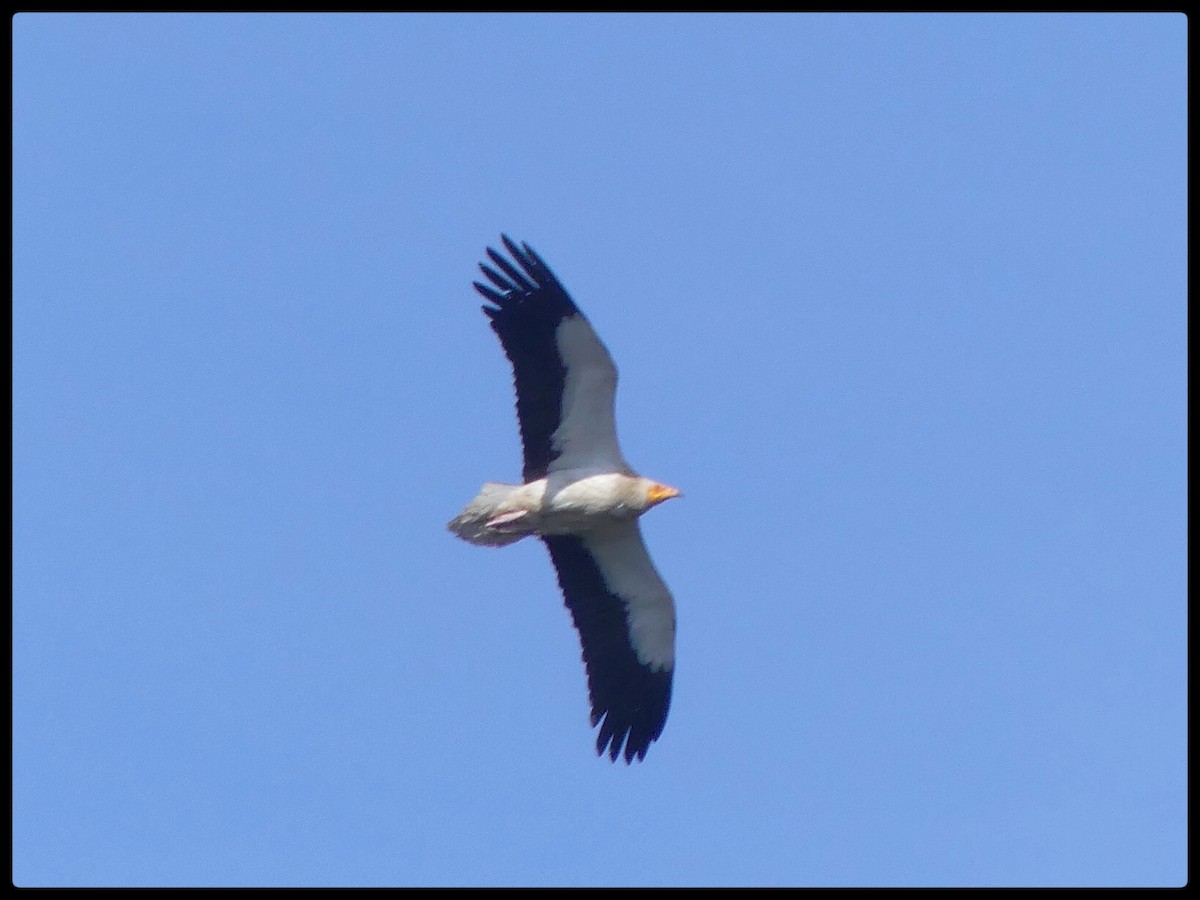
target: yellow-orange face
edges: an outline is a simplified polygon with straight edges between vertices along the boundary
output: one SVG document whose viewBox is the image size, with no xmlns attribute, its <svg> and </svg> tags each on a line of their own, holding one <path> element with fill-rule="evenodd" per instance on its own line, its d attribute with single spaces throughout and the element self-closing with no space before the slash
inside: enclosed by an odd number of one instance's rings
<svg viewBox="0 0 1200 900">
<path fill-rule="evenodd" d="M 659 483 L 655 483 L 648 488 L 647 493 L 648 500 L 651 506 L 655 505 L 669 499 L 682 496 L 682 494 L 678 489 Z"/>
</svg>

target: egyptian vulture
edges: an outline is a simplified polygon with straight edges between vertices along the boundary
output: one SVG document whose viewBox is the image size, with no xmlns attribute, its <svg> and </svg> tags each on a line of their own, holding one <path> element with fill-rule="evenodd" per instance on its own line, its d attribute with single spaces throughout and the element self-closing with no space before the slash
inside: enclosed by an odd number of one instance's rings
<svg viewBox="0 0 1200 900">
<path fill-rule="evenodd" d="M 671 595 L 648 555 L 637 519 L 650 508 L 681 493 L 675 488 L 638 476 L 623 457 L 617 441 L 614 412 L 617 371 L 605 346 L 548 266 L 528 244 L 518 246 L 505 235 L 501 238 L 513 261 L 489 247 L 486 253 L 495 267 L 479 264 L 490 285 L 475 282 L 474 287 L 490 303 L 482 308 L 512 365 L 523 454 L 523 484 L 488 483 L 447 527 L 461 539 L 480 546 L 502 546 L 535 534 L 547 547 L 581 643 L 590 694 L 592 727 L 600 725 L 595 750 L 615 762 L 623 749 L 625 762 L 644 759 L 648 746 L 662 734 L 670 702 L 674 662 L 675 612 Z"/>
</svg>

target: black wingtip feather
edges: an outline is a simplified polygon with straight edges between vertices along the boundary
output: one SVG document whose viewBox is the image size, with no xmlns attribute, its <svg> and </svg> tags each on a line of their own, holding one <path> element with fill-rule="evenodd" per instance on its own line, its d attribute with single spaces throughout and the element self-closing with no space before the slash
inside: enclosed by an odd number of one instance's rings
<svg viewBox="0 0 1200 900">
<path fill-rule="evenodd" d="M 512 292 L 517 289 L 514 283 L 484 263 L 479 263 L 479 268 L 483 273 L 496 287 L 505 292 Z"/>
<path fill-rule="evenodd" d="M 491 288 L 478 282 L 473 282 L 473 285 L 477 292 L 484 296 L 487 299 L 502 307 L 505 300 L 503 295 Z M 486 313 L 489 311 L 489 307 L 483 307 Z M 493 310 L 493 312 L 498 312 L 498 310 Z"/>
<path fill-rule="evenodd" d="M 486 251 L 490 259 L 511 279 L 513 283 L 519 286 L 521 290 L 528 292 L 535 290 L 535 285 L 531 282 L 505 258 L 489 246 Z"/>
<path fill-rule="evenodd" d="M 522 255 L 520 250 L 507 234 L 501 233 L 501 239 L 503 244 L 510 253 L 520 261 Z"/>
<path fill-rule="evenodd" d="M 523 242 L 522 246 L 527 256 L 538 266 L 547 270 L 549 268 L 533 248 L 527 243 Z"/>
</svg>

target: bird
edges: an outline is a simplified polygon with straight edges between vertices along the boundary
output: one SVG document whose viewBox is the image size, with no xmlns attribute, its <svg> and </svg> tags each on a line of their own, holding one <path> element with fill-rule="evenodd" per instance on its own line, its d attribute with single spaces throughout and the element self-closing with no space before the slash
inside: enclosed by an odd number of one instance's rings
<svg viewBox="0 0 1200 900">
<path fill-rule="evenodd" d="M 626 461 L 618 444 L 615 419 L 616 368 L 606 347 L 551 269 L 527 242 L 519 246 L 502 233 L 501 239 L 510 259 L 488 246 L 486 253 L 492 265 L 478 264 L 488 283 L 474 282 L 474 289 L 489 302 L 482 307 L 512 367 L 518 423 L 523 452 L 522 484 L 487 482 L 447 528 L 470 544 L 500 547 L 533 535 L 546 546 L 566 605 L 580 639 L 589 692 L 591 727 L 597 728 L 596 754 L 615 763 L 622 753 L 626 764 L 644 759 L 650 744 L 661 736 L 670 706 L 674 670 L 676 619 L 673 597 L 649 556 L 637 519 L 665 500 L 683 496 L 677 488 L 638 475 Z"/>
</svg>

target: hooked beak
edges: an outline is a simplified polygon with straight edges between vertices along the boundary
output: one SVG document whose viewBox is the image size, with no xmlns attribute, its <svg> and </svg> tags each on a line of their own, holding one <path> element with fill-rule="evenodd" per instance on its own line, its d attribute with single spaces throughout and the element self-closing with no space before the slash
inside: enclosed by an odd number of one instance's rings
<svg viewBox="0 0 1200 900">
<path fill-rule="evenodd" d="M 662 484 L 655 484 L 648 489 L 648 498 L 651 504 L 655 505 L 669 499 L 683 496 L 681 491 L 676 488 Z"/>
</svg>

